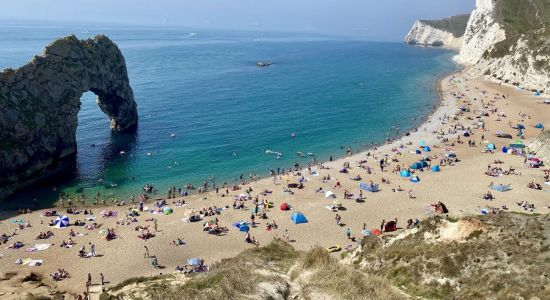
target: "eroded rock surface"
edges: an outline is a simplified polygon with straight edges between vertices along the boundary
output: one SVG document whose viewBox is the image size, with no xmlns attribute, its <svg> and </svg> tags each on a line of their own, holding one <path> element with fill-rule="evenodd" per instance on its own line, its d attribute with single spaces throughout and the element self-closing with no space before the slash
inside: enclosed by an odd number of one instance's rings
<svg viewBox="0 0 550 300">
<path fill-rule="evenodd" d="M 80 98 L 84 92 L 91 91 L 97 95 L 97 102 L 102 111 L 109 117 L 112 131 L 123 131 L 135 129 L 138 120 L 137 108 L 129 81 L 124 58 L 116 45 L 107 36 L 99 35 L 92 39 L 78 40 L 74 35 L 59 39 L 46 47 L 42 54 L 36 56 L 27 64 L 17 69 L 5 69 L 0 76 L 0 198 L 5 197 L 17 189 L 38 180 L 51 172 L 58 162 L 76 152 L 76 131 L 78 123 L 77 116 L 80 109 Z"/>
</svg>

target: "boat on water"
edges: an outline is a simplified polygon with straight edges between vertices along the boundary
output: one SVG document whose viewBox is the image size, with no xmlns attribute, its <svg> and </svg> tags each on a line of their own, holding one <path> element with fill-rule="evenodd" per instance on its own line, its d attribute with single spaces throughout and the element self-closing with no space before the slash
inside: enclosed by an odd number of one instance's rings
<svg viewBox="0 0 550 300">
<path fill-rule="evenodd" d="M 272 65 L 272 62 L 268 61 L 258 61 L 256 64 L 257 67 L 267 67 Z"/>
</svg>

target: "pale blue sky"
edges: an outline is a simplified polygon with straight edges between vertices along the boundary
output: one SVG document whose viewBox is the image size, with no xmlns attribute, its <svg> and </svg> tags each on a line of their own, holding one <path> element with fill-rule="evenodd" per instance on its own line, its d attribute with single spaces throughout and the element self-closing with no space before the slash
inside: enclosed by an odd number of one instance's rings
<svg viewBox="0 0 550 300">
<path fill-rule="evenodd" d="M 415 19 L 443 18 L 452 15 L 469 12 L 473 9 L 475 0 L 0 0 L 0 19 L 44 21 L 52 21 L 117 24 L 149 26 L 182 26 L 200 28 L 273 30 L 284 31 L 303 31 L 327 34 L 354 36 L 374 40 L 401 41 Z"/>
</svg>

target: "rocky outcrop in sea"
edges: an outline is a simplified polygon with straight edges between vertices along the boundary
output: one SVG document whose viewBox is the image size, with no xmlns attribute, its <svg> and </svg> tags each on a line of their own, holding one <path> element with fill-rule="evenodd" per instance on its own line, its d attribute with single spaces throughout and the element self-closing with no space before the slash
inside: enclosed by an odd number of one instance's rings
<svg viewBox="0 0 550 300">
<path fill-rule="evenodd" d="M 0 199 L 7 196 L 17 189 L 35 182 L 56 171 L 62 160 L 77 153 L 76 132 L 78 124 L 77 115 L 80 109 L 80 98 L 84 92 L 90 91 L 96 94 L 99 107 L 110 118 L 110 125 L 113 131 L 123 131 L 135 129 L 138 121 L 137 107 L 129 81 L 124 57 L 117 46 L 107 36 L 99 35 L 92 39 L 78 40 L 74 35 L 59 39 L 47 46 L 42 54 L 35 56 L 28 64 L 16 69 L 6 69 L 0 73 L 0 175 Z"/>
</svg>

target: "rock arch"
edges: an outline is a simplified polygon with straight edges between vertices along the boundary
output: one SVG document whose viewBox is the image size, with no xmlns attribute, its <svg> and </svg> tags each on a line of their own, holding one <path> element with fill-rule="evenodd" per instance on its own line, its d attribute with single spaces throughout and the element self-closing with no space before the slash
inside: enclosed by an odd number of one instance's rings
<svg viewBox="0 0 550 300">
<path fill-rule="evenodd" d="M 77 116 L 80 109 L 80 98 L 84 92 L 90 91 L 96 94 L 99 107 L 110 118 L 110 125 L 113 131 L 125 131 L 135 129 L 138 120 L 137 107 L 129 81 L 124 58 L 117 46 L 105 35 L 96 35 L 93 39 L 79 40 L 73 35 L 58 39 L 46 47 L 42 54 L 36 56 L 27 64 L 17 69 L 6 69 L 0 73 L 0 198 L 7 196 L 15 190 L 38 180 L 54 171 L 53 167 L 62 159 L 76 153 L 76 131 L 78 123 Z"/>
</svg>

